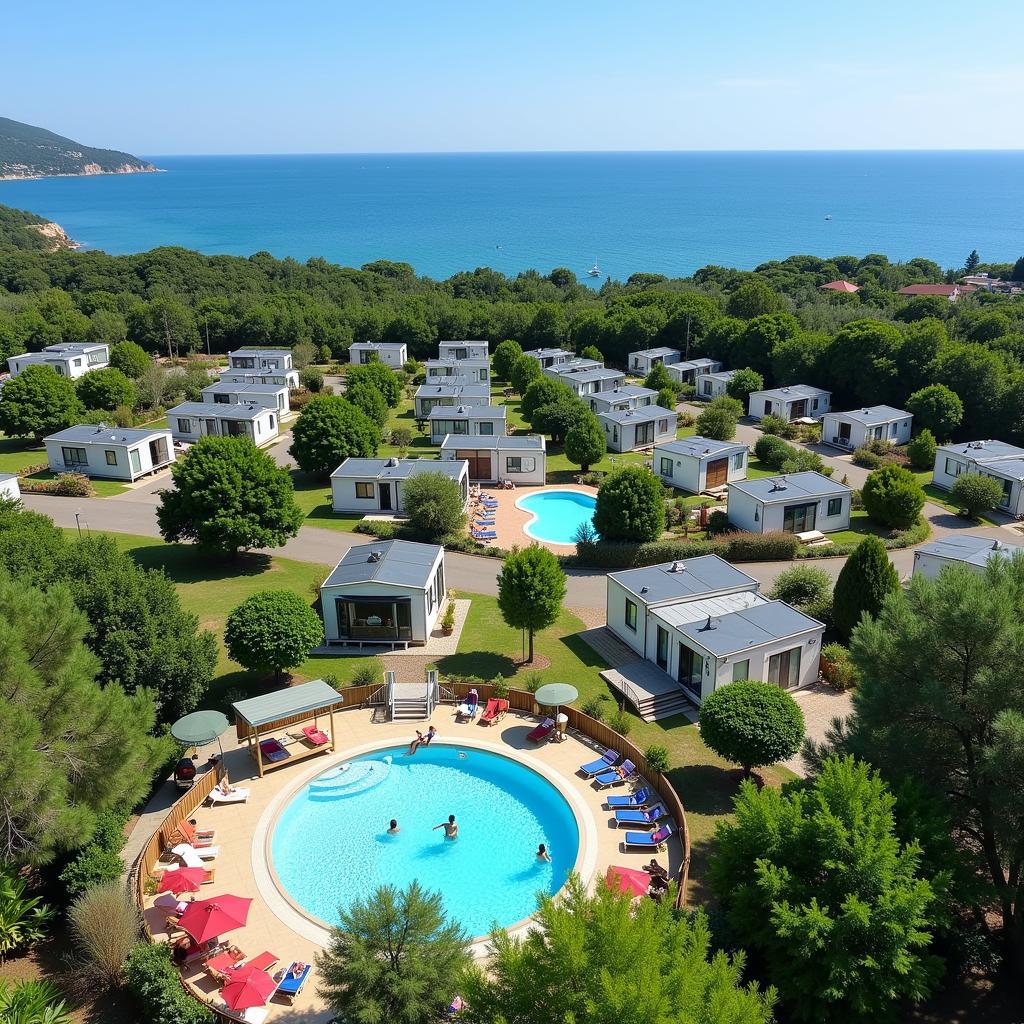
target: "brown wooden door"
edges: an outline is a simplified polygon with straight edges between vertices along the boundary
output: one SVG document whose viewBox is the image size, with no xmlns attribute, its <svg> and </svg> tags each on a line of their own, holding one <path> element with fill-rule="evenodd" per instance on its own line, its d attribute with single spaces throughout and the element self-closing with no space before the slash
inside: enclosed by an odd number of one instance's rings
<svg viewBox="0 0 1024 1024">
<path fill-rule="evenodd" d="M 723 458 L 711 461 L 707 464 L 706 475 L 706 488 L 709 489 L 722 486 L 727 483 L 728 471 L 728 458 Z"/>
<path fill-rule="evenodd" d="M 467 461 L 468 465 L 469 479 L 488 481 L 496 479 L 492 472 L 492 460 L 490 452 L 479 452 L 475 450 L 456 450 L 456 459 Z"/>
</svg>

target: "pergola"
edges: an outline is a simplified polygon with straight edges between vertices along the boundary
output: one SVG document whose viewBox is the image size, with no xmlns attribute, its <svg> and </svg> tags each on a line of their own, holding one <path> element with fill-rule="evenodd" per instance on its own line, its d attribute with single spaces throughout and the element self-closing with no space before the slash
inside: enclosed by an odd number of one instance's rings
<svg viewBox="0 0 1024 1024">
<path fill-rule="evenodd" d="M 344 705 L 343 696 L 321 679 L 309 682 L 233 703 L 237 737 L 247 740 L 250 754 L 256 761 L 260 778 L 269 769 L 335 749 L 335 734 L 334 711 Z M 312 719 L 316 720 L 320 713 L 327 713 L 330 723 L 330 743 L 299 749 L 288 749 L 288 756 L 281 761 L 265 764 L 260 743 L 261 739 Z M 302 738 L 289 736 L 280 744 L 287 749 Z"/>
</svg>

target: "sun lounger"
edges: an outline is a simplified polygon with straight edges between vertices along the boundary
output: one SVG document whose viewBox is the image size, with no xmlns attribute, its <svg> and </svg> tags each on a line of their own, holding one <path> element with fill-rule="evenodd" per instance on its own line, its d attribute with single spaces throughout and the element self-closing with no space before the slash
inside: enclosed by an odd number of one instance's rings
<svg viewBox="0 0 1024 1024">
<path fill-rule="evenodd" d="M 245 955 L 236 947 L 232 947 L 211 957 L 204 962 L 203 969 L 211 978 L 219 984 L 223 984 L 228 978 L 227 972 L 232 968 L 241 964 L 245 959 Z"/>
<path fill-rule="evenodd" d="M 670 838 L 674 831 L 668 823 L 651 832 L 627 832 L 623 841 L 625 847 L 630 847 L 658 849 Z"/>
<path fill-rule="evenodd" d="M 629 795 L 611 795 L 605 798 L 606 806 L 610 809 L 634 809 L 646 807 L 655 799 L 655 794 L 647 787 L 642 787 L 634 793 Z"/>
<path fill-rule="evenodd" d="M 614 816 L 617 827 L 625 825 L 636 827 L 642 827 L 646 825 L 653 825 L 663 818 L 669 815 L 663 804 L 657 804 L 646 810 L 616 810 Z"/>
<path fill-rule="evenodd" d="M 250 791 L 248 788 L 237 787 L 233 789 L 230 793 L 226 794 L 222 793 L 218 788 L 214 788 L 206 798 L 213 805 L 220 803 L 243 803 L 247 801 Z"/>
<path fill-rule="evenodd" d="M 206 867 L 203 861 L 215 859 L 219 853 L 219 846 L 213 846 L 201 849 L 197 849 L 189 844 L 183 843 L 173 847 L 171 853 L 178 857 L 188 867 Z"/>
<path fill-rule="evenodd" d="M 268 951 L 264 951 L 253 958 L 246 961 L 246 966 L 251 967 L 256 970 L 269 971 L 280 959 L 277 955 Z"/>
<path fill-rule="evenodd" d="M 497 535 L 496 531 L 480 531 L 474 530 L 472 533 L 473 538 L 479 540 L 489 540 L 496 539 Z"/>
<path fill-rule="evenodd" d="M 503 699 L 493 698 L 488 701 L 486 709 L 480 719 L 481 724 L 485 724 L 489 725 L 503 717 L 507 712 L 509 705 L 509 701 Z"/>
<path fill-rule="evenodd" d="M 267 1005 L 247 1008 L 243 1011 L 232 1010 L 221 999 L 212 1003 L 219 1014 L 229 1018 L 241 1021 L 245 1024 L 264 1024 L 269 1012 Z"/>
<path fill-rule="evenodd" d="M 577 770 L 586 776 L 591 776 L 600 774 L 606 771 L 615 764 L 619 757 L 619 753 L 611 748 L 608 748 L 600 758 L 583 765 Z"/>
<path fill-rule="evenodd" d="M 636 769 L 634 764 L 627 759 L 617 769 L 597 775 L 594 780 L 600 788 L 623 784 L 632 780 L 636 775 Z"/>
<path fill-rule="evenodd" d="M 474 528 L 488 527 L 496 525 L 496 519 L 492 517 L 488 517 L 484 518 L 477 518 L 474 522 Z"/>
<path fill-rule="evenodd" d="M 456 711 L 456 717 L 460 719 L 465 718 L 471 719 L 476 716 L 478 709 L 478 694 L 474 691 L 467 696 L 466 700 L 457 706 Z"/>
<path fill-rule="evenodd" d="M 170 838 L 171 843 L 176 839 L 198 849 L 212 847 L 216 835 L 216 829 L 198 829 L 185 818 L 176 827 Z"/>
<path fill-rule="evenodd" d="M 301 971 L 293 975 L 293 969 L 299 965 L 294 961 L 289 967 L 282 972 L 280 978 L 276 995 L 277 995 L 291 1003 L 298 997 L 312 969 L 312 965 L 308 963 L 303 964 Z"/>
<path fill-rule="evenodd" d="M 306 726 L 301 731 L 306 740 L 314 747 L 321 746 L 329 743 L 329 737 L 315 726 Z"/>
<path fill-rule="evenodd" d="M 546 718 L 527 735 L 527 739 L 538 743 L 549 737 L 554 730 L 555 726 L 554 719 L 550 718 Z"/>
<path fill-rule="evenodd" d="M 278 740 L 273 738 L 260 741 L 259 747 L 263 759 L 272 762 L 278 762 L 286 759 L 291 756 L 290 752 L 286 750 Z"/>
</svg>

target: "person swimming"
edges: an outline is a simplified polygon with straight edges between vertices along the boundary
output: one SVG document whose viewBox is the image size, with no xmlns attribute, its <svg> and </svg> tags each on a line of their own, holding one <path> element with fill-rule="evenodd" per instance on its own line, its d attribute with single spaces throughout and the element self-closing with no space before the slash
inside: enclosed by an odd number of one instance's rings
<svg viewBox="0 0 1024 1024">
<path fill-rule="evenodd" d="M 396 819 L 391 819 L 390 822 L 389 827 L 387 830 L 387 834 L 392 835 L 398 834 L 400 830 Z"/>
<path fill-rule="evenodd" d="M 456 822 L 455 815 L 451 814 L 446 822 L 443 822 L 433 827 L 432 831 L 443 828 L 445 832 L 445 838 L 448 840 L 454 840 L 458 838 L 459 827 Z"/>
<path fill-rule="evenodd" d="M 550 863 L 552 859 L 544 843 L 540 843 L 536 855 L 537 861 Z"/>
</svg>

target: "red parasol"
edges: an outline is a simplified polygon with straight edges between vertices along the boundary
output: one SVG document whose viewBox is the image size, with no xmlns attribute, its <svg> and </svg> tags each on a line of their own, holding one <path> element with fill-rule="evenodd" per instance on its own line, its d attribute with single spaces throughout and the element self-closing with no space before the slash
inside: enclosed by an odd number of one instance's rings
<svg viewBox="0 0 1024 1024">
<path fill-rule="evenodd" d="M 165 872 L 160 880 L 157 892 L 171 892 L 177 895 L 184 892 L 197 892 L 207 877 L 207 872 L 205 868 L 192 868 L 184 867 Z"/>
<path fill-rule="evenodd" d="M 616 866 L 610 866 L 607 871 L 605 879 L 607 887 L 613 891 L 633 896 L 646 894 L 650 884 L 650 877 L 645 871 Z"/>
<path fill-rule="evenodd" d="M 238 968 L 227 971 L 228 980 L 221 989 L 220 994 L 226 1005 L 231 1009 L 237 1011 L 264 1005 L 277 988 L 277 984 L 270 974 L 249 965 L 244 965 Z"/>
<path fill-rule="evenodd" d="M 201 943 L 234 929 L 245 925 L 252 899 L 228 895 L 223 895 L 205 900 L 191 903 L 179 920 L 179 926 L 191 935 L 196 941 Z"/>
</svg>

